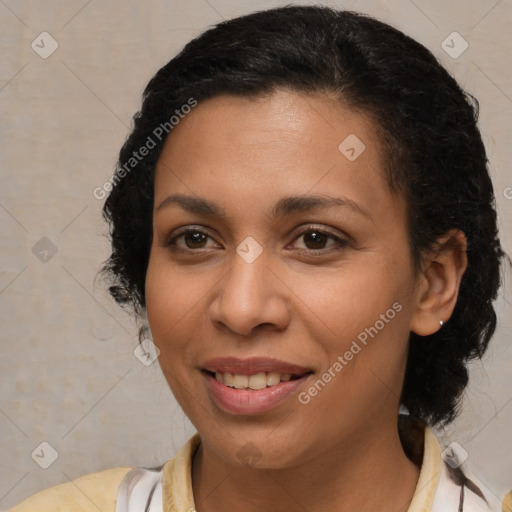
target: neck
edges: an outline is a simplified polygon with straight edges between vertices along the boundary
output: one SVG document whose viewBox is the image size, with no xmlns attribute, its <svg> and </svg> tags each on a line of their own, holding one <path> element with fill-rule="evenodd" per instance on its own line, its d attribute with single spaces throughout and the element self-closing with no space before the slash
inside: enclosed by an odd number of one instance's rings
<svg viewBox="0 0 512 512">
<path fill-rule="evenodd" d="M 262 469 L 231 465 L 201 444 L 195 454 L 192 466 L 192 485 L 197 512 L 220 512 L 226 510 L 243 510 L 247 512 L 260 512 L 264 510 L 281 510 L 303 512 L 352 512 L 356 509 L 360 512 L 381 511 L 406 512 L 413 497 L 419 474 L 419 468 L 408 459 L 403 449 L 395 422 L 384 429 L 381 425 L 373 432 L 339 444 L 320 454 L 316 458 L 295 466 L 282 469 Z"/>
</svg>

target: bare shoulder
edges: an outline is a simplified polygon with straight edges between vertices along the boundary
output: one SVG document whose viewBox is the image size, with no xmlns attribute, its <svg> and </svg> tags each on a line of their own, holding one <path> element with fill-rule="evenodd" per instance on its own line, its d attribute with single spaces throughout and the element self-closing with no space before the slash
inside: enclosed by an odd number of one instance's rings
<svg viewBox="0 0 512 512">
<path fill-rule="evenodd" d="M 114 512 L 115 508 L 118 488 L 126 475 L 132 468 L 128 467 L 119 467 L 85 475 L 66 483 L 45 489 L 31 496 L 10 510 L 10 512 L 84 512 L 103 510 L 101 512 Z"/>
</svg>

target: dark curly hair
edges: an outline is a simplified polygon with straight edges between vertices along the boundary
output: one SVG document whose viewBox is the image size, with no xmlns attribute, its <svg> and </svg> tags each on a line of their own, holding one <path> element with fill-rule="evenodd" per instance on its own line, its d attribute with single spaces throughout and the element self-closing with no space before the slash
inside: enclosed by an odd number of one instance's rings
<svg viewBox="0 0 512 512">
<path fill-rule="evenodd" d="M 134 127 L 122 148 L 102 214 L 110 226 L 112 253 L 102 270 L 110 282 L 110 293 L 119 304 L 131 307 L 137 316 L 145 311 L 145 279 L 152 237 L 152 216 L 155 167 L 167 135 L 172 130 L 171 116 L 185 112 L 184 106 L 222 94 L 253 97 L 284 88 L 301 93 L 321 92 L 335 95 L 343 105 L 371 116 L 376 122 L 385 155 L 387 180 L 393 193 L 402 194 L 408 205 L 408 225 L 413 261 L 418 270 L 423 252 L 434 248 L 437 239 L 452 229 L 462 230 L 467 239 L 468 268 L 462 279 L 458 300 L 452 316 L 439 332 L 423 337 L 411 332 L 409 354 L 400 403 L 411 413 L 434 425 L 447 424 L 456 416 L 461 395 L 468 381 L 467 360 L 483 355 L 496 326 L 496 316 L 493 305 L 500 283 L 500 260 L 504 255 L 498 237 L 493 188 L 487 168 L 486 152 L 477 126 L 478 101 L 462 90 L 454 79 L 425 47 L 396 29 L 363 14 L 318 6 L 287 6 L 280 8 L 257 12 L 218 24 L 188 43 L 180 53 L 157 72 L 144 90 L 141 110 L 134 117 Z"/>
</svg>

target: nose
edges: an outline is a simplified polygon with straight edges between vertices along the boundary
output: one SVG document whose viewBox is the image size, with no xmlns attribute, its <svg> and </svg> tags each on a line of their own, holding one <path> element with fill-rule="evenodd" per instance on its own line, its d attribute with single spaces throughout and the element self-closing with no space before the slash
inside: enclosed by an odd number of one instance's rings
<svg viewBox="0 0 512 512">
<path fill-rule="evenodd" d="M 230 268 L 217 285 L 218 289 L 210 306 L 209 316 L 211 321 L 217 328 L 231 331 L 242 336 L 251 336 L 258 330 L 284 330 L 289 322 L 289 302 L 288 297 L 291 292 L 277 274 L 277 267 L 271 263 L 271 257 L 265 257 L 265 250 L 255 261 L 249 263 L 235 253 L 232 259 Z"/>
</svg>

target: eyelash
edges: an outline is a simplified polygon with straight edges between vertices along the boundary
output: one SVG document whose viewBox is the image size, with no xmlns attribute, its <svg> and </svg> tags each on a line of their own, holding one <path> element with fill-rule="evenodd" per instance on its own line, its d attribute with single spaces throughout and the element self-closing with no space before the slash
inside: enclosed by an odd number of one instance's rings
<svg viewBox="0 0 512 512">
<path fill-rule="evenodd" d="M 321 256 L 331 252 L 341 250 L 349 245 L 349 241 L 341 238 L 323 229 L 313 226 L 309 226 L 295 236 L 294 241 L 309 233 L 317 233 L 323 235 L 337 243 L 337 247 L 332 247 L 325 249 L 300 249 L 302 252 L 312 256 Z M 199 233 L 209 238 L 212 238 L 207 231 L 199 227 L 188 227 L 179 233 L 169 238 L 165 243 L 165 247 L 174 252 L 200 252 L 203 248 L 194 249 L 190 248 L 177 248 L 176 241 L 180 238 L 191 233 L 195 234 Z"/>
</svg>

